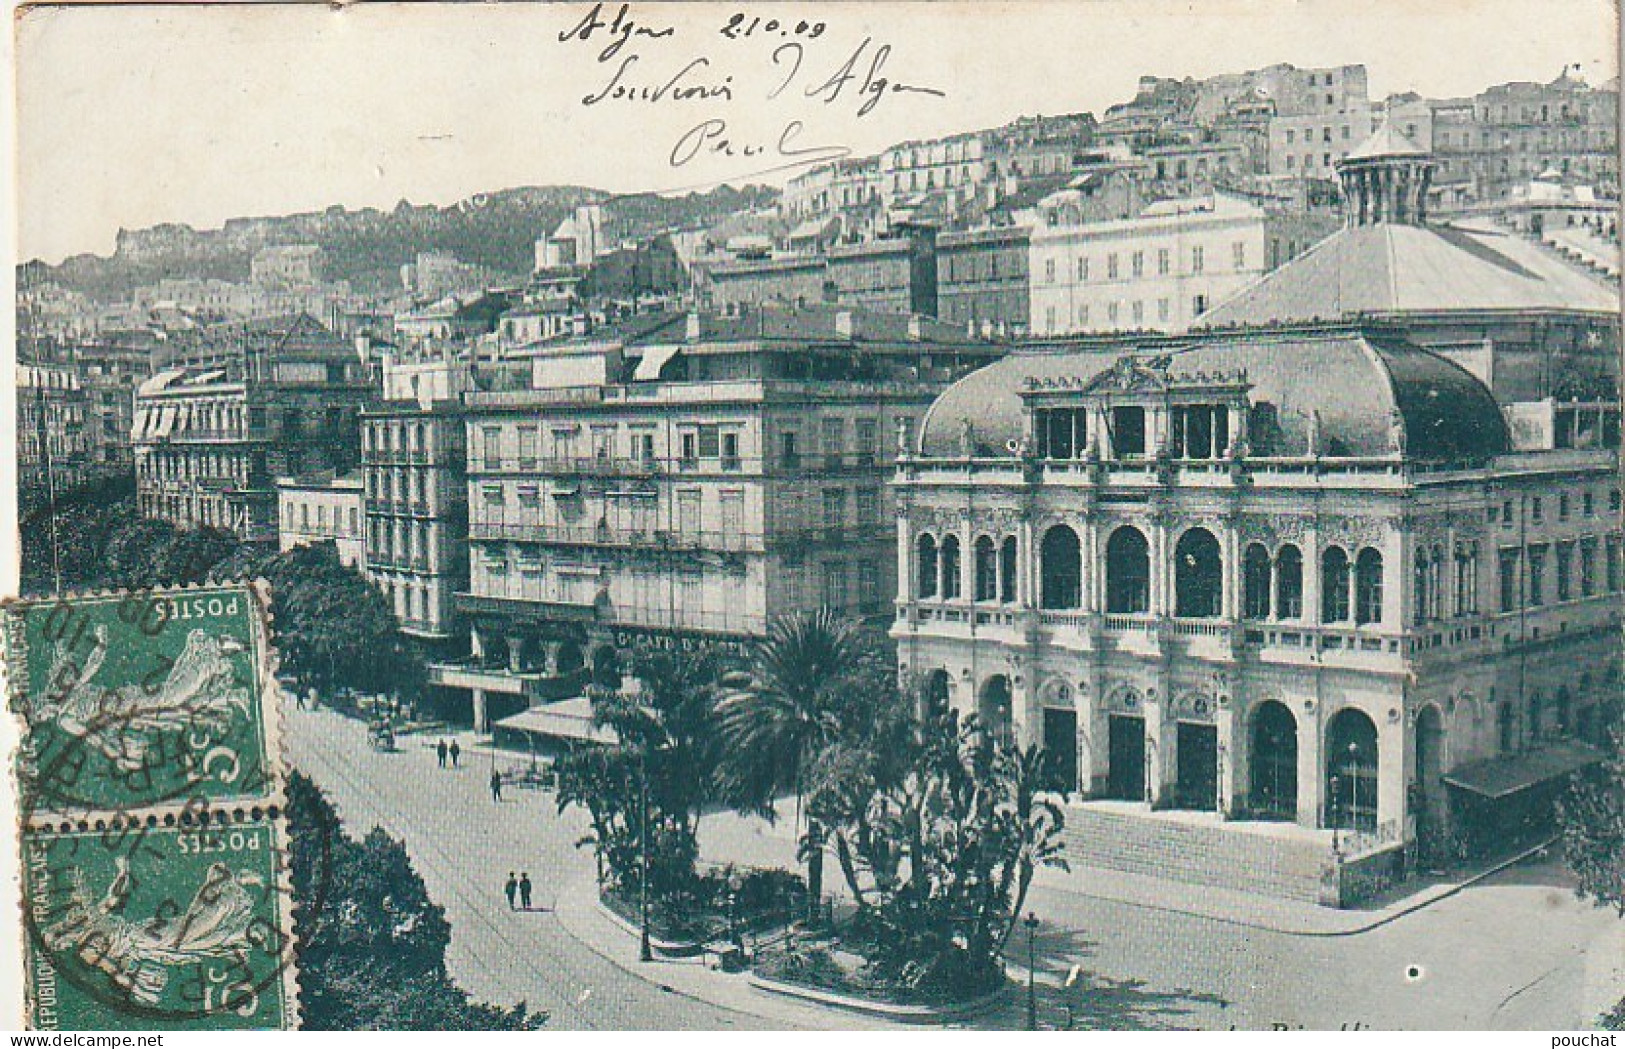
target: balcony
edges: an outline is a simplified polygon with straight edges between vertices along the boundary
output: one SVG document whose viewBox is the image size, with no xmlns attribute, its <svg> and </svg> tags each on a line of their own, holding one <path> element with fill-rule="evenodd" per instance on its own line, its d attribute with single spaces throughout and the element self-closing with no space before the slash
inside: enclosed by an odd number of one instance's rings
<svg viewBox="0 0 1625 1049">
<path fill-rule="evenodd" d="M 511 457 L 482 456 L 469 458 L 468 471 L 472 475 L 648 477 L 661 473 L 661 462 L 651 458 L 625 458 L 609 456 L 561 456 L 541 457 L 533 456 Z"/>
<path fill-rule="evenodd" d="M 476 542 L 501 541 L 664 551 L 699 551 L 721 553 L 758 553 L 764 551 L 764 538 L 761 534 L 734 531 L 690 530 L 677 531 L 614 528 L 607 526 L 496 522 L 475 520 L 470 523 L 469 540 Z"/>
<path fill-rule="evenodd" d="M 460 592 L 454 595 L 457 610 L 470 615 L 481 614 L 499 616 L 527 622 L 553 622 L 560 621 L 591 622 L 598 618 L 596 604 L 532 600 L 503 596 Z"/>
</svg>

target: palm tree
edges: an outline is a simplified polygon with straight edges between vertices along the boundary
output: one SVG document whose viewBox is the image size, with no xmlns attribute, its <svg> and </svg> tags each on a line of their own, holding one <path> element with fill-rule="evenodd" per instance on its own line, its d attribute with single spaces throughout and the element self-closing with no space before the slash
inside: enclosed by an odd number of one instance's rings
<svg viewBox="0 0 1625 1049">
<path fill-rule="evenodd" d="M 852 708 L 849 684 L 862 655 L 854 624 L 826 608 L 815 613 L 776 619 L 751 651 L 749 681 L 723 696 L 716 709 L 726 747 L 718 769 L 724 793 L 735 804 L 757 810 L 771 818 L 773 800 L 788 789 L 796 796 L 795 821 L 800 825 L 810 770 L 818 757 L 841 736 Z M 806 860 L 810 915 L 815 915 L 822 889 L 823 828 L 809 812 L 802 852 Z"/>
</svg>

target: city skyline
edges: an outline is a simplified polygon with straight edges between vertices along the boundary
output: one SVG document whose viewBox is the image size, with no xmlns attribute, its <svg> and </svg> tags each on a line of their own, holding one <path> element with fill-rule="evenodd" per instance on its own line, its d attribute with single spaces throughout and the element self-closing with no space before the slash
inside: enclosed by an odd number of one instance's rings
<svg viewBox="0 0 1625 1049">
<path fill-rule="evenodd" d="M 19 26 L 19 258 L 58 262 L 74 253 L 111 253 L 116 231 L 169 223 L 216 229 L 228 218 L 415 203 L 448 204 L 508 186 L 581 184 L 613 193 L 669 192 L 726 183 L 779 183 L 823 147 L 873 155 L 894 142 L 997 125 L 1022 114 L 1091 111 L 1131 99 L 1139 75 L 1198 78 L 1286 61 L 1301 67 L 1363 62 L 1376 100 L 1403 91 L 1450 98 L 1511 80 L 1548 80 L 1576 64 L 1594 86 L 1616 76 L 1611 6 L 1577 1 L 1552 10 L 1510 50 L 1500 46 L 1510 3 L 1484 3 L 1446 23 L 1392 4 L 1345 6 L 1232 3 L 1198 20 L 1168 4 L 1129 17 L 1115 2 L 1062 12 L 1034 3 L 1016 15 L 1029 26 L 972 44 L 949 23 L 967 12 L 894 4 L 831 16 L 821 49 L 805 41 L 802 97 L 757 103 L 780 83 L 768 44 L 726 37 L 727 11 L 649 8 L 644 25 L 669 36 L 635 36 L 606 59 L 618 5 L 603 5 L 596 28 L 588 5 L 497 8 L 474 24 L 443 7 L 301 8 L 208 9 L 48 10 L 25 17 Z M 637 88 L 658 91 L 703 57 L 716 76 L 689 74 L 655 100 L 590 99 L 634 83 L 634 53 L 649 71 Z M 706 121 L 732 120 L 740 154 L 757 131 L 772 141 L 767 157 L 721 156 Z M 447 41 L 485 50 L 478 76 L 434 58 Z M 807 96 L 856 54 L 852 83 L 809 100 Z M 862 96 L 865 71 L 919 90 Z M 1089 70 L 1076 69 L 1074 41 L 1085 31 L 1097 38 Z M 100 69 L 90 76 L 70 56 L 97 49 Z M 120 94 L 97 90 L 135 75 L 143 90 Z M 1009 84 L 1005 72 L 1014 61 L 1038 73 Z M 150 160 L 137 171 L 117 161 L 130 155 Z M 1266 17 L 1268 33 L 1245 28 L 1250 20 Z M 892 46 L 878 74 L 873 63 L 884 45 Z M 1033 33 L 1040 23 L 1075 31 Z M 456 84 L 436 71 L 460 70 Z M 943 22 L 921 32 L 920 19 Z"/>
</svg>

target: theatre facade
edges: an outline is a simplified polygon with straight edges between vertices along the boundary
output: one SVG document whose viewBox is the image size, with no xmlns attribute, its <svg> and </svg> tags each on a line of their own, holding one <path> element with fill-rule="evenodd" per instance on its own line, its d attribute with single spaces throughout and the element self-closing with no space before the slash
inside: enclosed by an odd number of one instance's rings
<svg viewBox="0 0 1625 1049">
<path fill-rule="evenodd" d="M 1617 401 L 1574 406 L 1592 440 L 1560 442 L 1540 427 L 1509 429 L 1502 406 L 1475 375 L 1388 329 L 1354 322 L 1102 341 L 1016 353 L 960 380 L 935 401 L 896 476 L 899 597 L 893 629 L 900 669 L 926 703 L 976 714 L 987 731 L 1042 745 L 1052 754 L 1052 782 L 1080 811 L 1107 800 L 1116 816 L 1187 810 L 1221 830 L 1231 821 L 1344 853 L 1456 849 L 1505 841 L 1545 787 L 1596 756 L 1591 745 L 1619 720 L 1621 553 Z"/>
</svg>

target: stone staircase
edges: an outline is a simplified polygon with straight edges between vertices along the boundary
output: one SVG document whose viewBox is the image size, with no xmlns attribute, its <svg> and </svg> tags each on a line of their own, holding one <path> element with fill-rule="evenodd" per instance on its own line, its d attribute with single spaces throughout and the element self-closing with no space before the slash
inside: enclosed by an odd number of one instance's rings
<svg viewBox="0 0 1625 1049">
<path fill-rule="evenodd" d="M 1320 903 L 1323 868 L 1331 861 L 1329 849 L 1316 840 L 1266 834 L 1127 811 L 1116 811 L 1093 805 L 1069 805 L 1065 807 L 1064 856 L 1073 864 L 1311 903 Z"/>
</svg>

